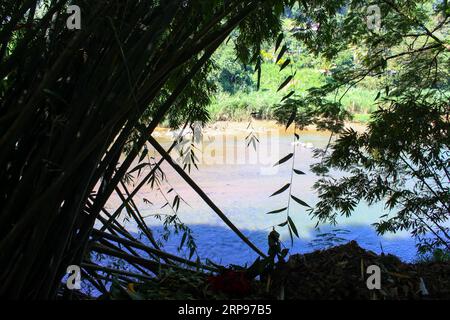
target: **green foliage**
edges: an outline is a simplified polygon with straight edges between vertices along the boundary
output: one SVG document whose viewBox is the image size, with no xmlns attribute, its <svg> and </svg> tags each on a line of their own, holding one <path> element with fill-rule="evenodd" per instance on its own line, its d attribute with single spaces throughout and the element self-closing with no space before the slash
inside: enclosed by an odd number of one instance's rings
<svg viewBox="0 0 450 320">
<path fill-rule="evenodd" d="M 283 120 L 273 111 L 285 94 L 294 88 L 299 97 L 306 95 L 309 89 L 320 87 L 332 81 L 332 75 L 355 64 L 354 54 L 352 50 L 346 50 L 339 53 L 335 59 L 329 60 L 324 57 L 311 55 L 304 43 L 295 38 L 295 20 L 284 17 L 283 22 L 284 47 L 280 47 L 276 54 L 277 41 L 265 44 L 261 50 L 261 57 L 260 74 L 244 64 L 236 60 L 234 52 L 236 48 L 232 39 L 222 45 L 214 55 L 215 69 L 211 80 L 219 85 L 219 91 L 207 109 L 212 120 L 247 120 L 251 113 L 256 113 L 258 118 Z M 366 114 L 374 110 L 374 99 L 377 93 L 376 86 L 380 80 L 365 79 L 347 93 L 341 101 L 346 110 L 353 113 Z M 286 79 L 286 75 L 279 70 L 295 70 L 296 72 L 292 79 Z M 288 80 L 281 91 L 277 92 L 285 80 Z M 283 56 L 277 61 L 280 52 Z M 361 120 L 367 120 L 363 116 Z M 260 84 L 257 89 L 258 80 Z"/>
<path fill-rule="evenodd" d="M 130 235 L 117 219 L 122 210 L 110 214 L 104 207 L 110 196 L 116 192 L 131 216 L 135 206 L 121 193 L 129 179 L 129 169 L 136 158 L 146 159 L 146 142 L 158 124 L 165 122 L 172 126 L 198 121 L 207 122 L 206 106 L 216 87 L 214 81 L 204 81 L 213 66 L 210 60 L 212 53 L 237 29 L 241 29 L 234 41 L 237 56 L 243 64 L 250 65 L 257 60 L 263 42 L 274 41 L 281 28 L 280 16 L 284 6 L 293 1 L 228 1 L 218 0 L 110 1 L 106 0 L 48 1 L 22 1 L 9 0 L 0 2 L 0 148 L 0 197 L 3 201 L 0 211 L 0 264 L 1 294 L 13 298 L 54 298 L 67 265 L 81 263 L 88 246 L 100 239 L 90 237 L 97 219 L 102 218 L 102 231 L 117 233 L 112 226 L 120 229 L 120 236 L 130 239 Z M 79 5 L 82 13 L 81 31 L 66 28 L 68 3 Z M 159 248 L 137 209 L 133 218 L 154 248 Z M 113 255 L 124 255 L 111 243 L 105 251 Z M 154 264 L 159 264 L 159 258 L 151 255 Z M 120 158 L 126 150 L 126 159 Z M 172 205 L 178 207 L 178 201 Z"/>
<path fill-rule="evenodd" d="M 303 41 L 310 50 L 332 61 L 340 61 L 340 66 L 330 70 L 330 76 L 322 87 L 310 90 L 306 97 L 295 96 L 286 100 L 278 107 L 276 116 L 286 122 L 293 107 L 298 108 L 296 122 L 304 125 L 314 123 L 337 134 L 338 138 L 326 152 L 316 152 L 321 161 L 312 169 L 322 176 L 314 186 L 319 194 L 319 201 L 312 213 L 319 221 L 335 223 L 338 215 L 350 216 L 360 200 L 370 203 L 383 202 L 389 211 L 374 225 L 380 234 L 402 230 L 410 231 L 418 240 L 419 250 L 429 250 L 449 247 L 450 239 L 448 224 L 450 199 L 449 168 L 450 163 L 449 128 L 449 35 L 448 10 L 447 3 L 428 1 L 382 1 L 379 5 L 383 13 L 381 30 L 377 32 L 369 30 L 363 20 L 369 1 L 349 1 L 344 11 L 329 7 L 332 13 L 324 14 L 327 4 L 320 11 L 313 7 L 305 13 L 307 19 L 297 19 L 301 32 L 297 32 L 297 38 Z M 350 99 L 353 90 L 361 90 L 361 95 L 376 102 L 371 114 L 368 131 L 360 134 L 350 129 L 343 130 L 342 122 L 347 116 L 344 111 L 345 99 Z M 355 60 L 352 64 L 344 57 L 338 58 L 349 49 L 355 50 Z M 331 177 L 329 169 L 340 170 L 346 172 L 342 178 Z M 316 30 L 308 27 L 309 18 L 319 24 L 321 28 Z M 360 112 L 361 108 L 355 105 L 352 111 Z"/>
<path fill-rule="evenodd" d="M 445 250 L 438 248 L 436 249 L 428 250 L 428 251 L 421 254 L 417 260 L 417 263 L 445 263 L 450 262 L 450 250 Z"/>
<path fill-rule="evenodd" d="M 234 94 L 237 92 L 248 92 L 255 86 L 252 77 L 253 69 L 236 60 L 236 56 L 234 48 L 230 45 L 222 45 L 220 49 L 217 51 L 213 57 L 216 67 L 216 72 L 212 75 L 213 81 L 219 84 L 221 91 L 230 94 Z"/>
</svg>

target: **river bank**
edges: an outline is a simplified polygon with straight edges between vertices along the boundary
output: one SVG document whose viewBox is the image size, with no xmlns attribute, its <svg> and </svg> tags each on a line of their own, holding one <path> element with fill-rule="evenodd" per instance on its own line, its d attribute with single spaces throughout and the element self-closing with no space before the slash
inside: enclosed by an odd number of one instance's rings
<svg viewBox="0 0 450 320">
<path fill-rule="evenodd" d="M 373 227 L 374 222 L 387 212 L 383 205 L 370 206 L 361 202 L 350 217 L 338 217 L 338 226 L 321 224 L 316 228 L 317 221 L 302 207 L 294 205 L 290 208 L 293 221 L 297 225 L 299 236 L 291 243 L 287 230 L 277 227 L 286 217 L 266 212 L 285 206 L 287 199 L 282 195 L 270 197 L 273 192 L 288 181 L 291 175 L 290 166 L 277 166 L 278 172 L 263 171 L 295 147 L 297 151 L 294 166 L 306 174 L 293 178 L 293 193 L 313 207 L 318 199 L 313 187 L 317 178 L 308 167 L 317 160 L 313 156 L 313 148 L 325 146 L 330 134 L 310 127 L 300 132 L 301 145 L 293 143 L 292 128 L 288 130 L 273 121 L 252 121 L 250 128 L 246 122 L 221 121 L 209 124 L 202 129 L 203 141 L 212 146 L 215 156 L 212 162 L 200 161 L 197 168 L 191 171 L 190 176 L 239 229 L 263 252 L 268 252 L 267 236 L 275 225 L 280 234 L 283 248 L 290 249 L 287 264 L 278 265 L 271 276 L 270 284 L 266 279 L 257 280 L 243 276 L 243 270 L 231 265 L 247 268 L 259 257 L 230 230 L 173 170 L 164 162 L 161 167 L 167 177 L 168 185 L 162 185 L 160 195 L 147 185 L 137 195 L 135 201 L 146 221 L 157 239 L 163 239 L 166 232 L 155 215 L 173 214 L 166 202 L 171 202 L 175 193 L 185 200 L 177 211 L 177 217 L 191 229 L 196 245 L 195 253 L 203 263 L 211 262 L 228 268 L 215 275 L 189 271 L 169 270 L 156 280 L 143 283 L 125 284 L 113 292 L 121 299 L 133 298 L 144 299 L 279 299 L 282 291 L 285 299 L 439 299 L 449 297 L 450 268 L 448 263 L 419 262 L 414 239 L 408 232 L 379 235 Z M 160 245 L 166 252 L 189 258 L 188 248 L 179 249 L 184 234 L 173 234 Z M 220 161 L 220 156 L 231 152 L 244 153 L 244 149 L 262 155 L 257 163 L 233 161 Z M 381 268 L 381 289 L 374 291 L 366 288 L 367 268 L 372 264 Z M 167 149 L 179 131 L 158 127 L 156 138 Z M 260 141 L 257 150 L 247 147 L 246 138 L 251 131 L 259 133 Z M 260 148 L 275 136 L 266 133 L 278 134 L 274 144 L 279 147 L 270 153 L 260 152 Z M 350 122 L 347 126 L 361 132 L 366 126 Z M 138 233 L 136 226 L 127 225 L 127 230 Z M 154 154 L 156 162 L 159 156 Z M 276 159 L 269 157 L 274 154 Z"/>
<path fill-rule="evenodd" d="M 246 122 L 217 122 L 209 124 L 202 129 L 204 149 L 197 143 L 195 150 L 198 161 L 198 169 L 193 166 L 189 176 L 208 194 L 212 200 L 243 233 L 262 250 L 267 250 L 267 235 L 273 227 L 279 225 L 286 217 L 282 214 L 267 214 L 267 212 L 286 206 L 287 198 L 285 194 L 270 197 L 274 192 L 289 181 L 291 176 L 291 165 L 273 166 L 276 162 L 296 147 L 295 168 L 306 174 L 294 177 L 292 193 L 313 207 L 318 200 L 317 195 L 313 187 L 318 177 L 310 171 L 310 165 L 318 161 L 314 156 L 314 148 L 325 147 L 329 139 L 330 133 L 308 128 L 300 132 L 299 144 L 294 143 L 292 127 L 288 130 L 273 121 L 253 120 L 251 129 Z M 181 202 L 177 212 L 177 217 L 191 229 L 196 240 L 198 254 L 203 259 L 208 259 L 224 265 L 250 263 L 256 258 L 253 252 L 239 239 L 170 166 L 163 162 L 161 166 L 167 180 L 157 192 L 149 185 L 145 185 L 135 197 L 135 201 L 141 212 L 146 218 L 147 225 L 154 230 L 157 237 L 162 238 L 165 232 L 155 215 L 169 215 L 173 213 L 167 203 L 171 203 L 176 194 L 187 202 Z M 372 224 L 378 221 L 380 217 L 388 212 L 382 204 L 368 205 L 362 201 L 350 217 L 338 217 L 338 227 L 320 223 L 316 229 L 317 220 L 308 214 L 304 207 L 293 204 L 290 209 L 300 237 L 295 239 L 291 247 L 288 231 L 280 227 L 281 240 L 294 252 L 304 253 L 329 245 L 328 241 L 319 241 L 324 233 L 337 234 L 336 238 L 346 241 L 356 240 L 364 248 L 379 253 L 383 251 L 397 255 L 404 261 L 411 262 L 418 258 L 414 239 L 407 232 L 392 234 L 378 235 Z M 168 150 L 179 131 L 166 128 L 158 128 L 153 136 Z M 182 235 L 174 235 L 164 242 L 166 251 L 177 254 Z M 252 145 L 248 148 L 246 138 L 251 130 L 258 132 L 259 142 L 255 151 Z M 107 206 L 113 210 L 120 204 L 120 199 L 116 197 L 109 200 Z M 356 130 L 362 131 L 365 127 L 359 123 L 347 124 Z M 159 155 L 152 150 L 148 153 L 158 161 Z M 138 232 L 136 226 L 130 225 L 128 230 Z M 180 159 L 176 151 L 172 153 L 173 159 Z M 149 169 L 145 167 L 141 173 L 144 177 Z M 343 173 L 336 172 L 336 177 Z"/>
<path fill-rule="evenodd" d="M 250 131 L 252 128 L 258 131 L 264 130 L 275 129 L 286 131 L 285 127 L 279 124 L 274 120 L 252 120 L 251 122 L 245 121 L 217 121 L 206 125 L 205 130 L 207 132 L 212 132 L 216 131 L 221 132 L 227 131 L 233 132 Z M 351 128 L 358 132 L 363 132 L 367 127 L 366 123 L 358 122 L 346 122 L 345 127 L 347 128 Z M 325 131 L 320 131 L 314 126 L 308 126 L 303 130 L 300 131 L 320 134 L 329 135 L 329 133 Z M 288 132 L 292 131 L 292 127 L 290 131 L 288 128 Z"/>
<path fill-rule="evenodd" d="M 216 136 L 221 134 L 241 136 L 246 135 L 251 132 L 262 133 L 273 130 L 277 131 L 282 135 L 292 134 L 293 128 L 286 130 L 284 126 L 279 124 L 276 120 L 253 120 L 249 121 L 216 121 L 208 123 L 201 129 L 201 132 L 206 135 Z M 173 130 L 165 126 L 160 126 L 155 129 L 153 135 L 157 138 L 166 136 L 168 137 L 172 137 L 179 133 L 181 129 Z M 367 124 L 363 122 L 358 122 L 345 122 L 345 128 L 351 128 L 358 132 L 363 132 L 367 129 Z M 315 134 L 323 136 L 330 136 L 329 132 L 321 130 L 317 130 L 315 126 L 311 125 L 300 131 L 304 133 Z"/>
<path fill-rule="evenodd" d="M 424 262 L 412 264 L 404 263 L 396 256 L 382 253 L 378 254 L 360 247 L 354 240 L 345 244 L 324 250 L 317 250 L 311 253 L 290 255 L 286 262 L 280 261 L 273 266 L 267 265 L 263 268 L 257 268 L 257 263 L 247 268 L 235 266 L 221 269 L 218 273 L 209 274 L 191 270 L 167 270 L 153 280 L 138 283 L 116 284 L 109 295 L 101 297 L 105 299 L 128 299 L 141 300 L 154 299 L 225 300 L 229 299 L 264 300 L 404 300 L 438 300 L 450 298 L 450 262 Z"/>
</svg>

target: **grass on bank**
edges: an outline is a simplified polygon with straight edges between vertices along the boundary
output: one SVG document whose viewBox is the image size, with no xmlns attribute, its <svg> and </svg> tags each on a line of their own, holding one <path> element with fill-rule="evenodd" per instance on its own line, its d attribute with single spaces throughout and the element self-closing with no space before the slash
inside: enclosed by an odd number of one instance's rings
<svg viewBox="0 0 450 320">
<path fill-rule="evenodd" d="M 247 121 L 251 113 L 256 112 L 260 118 L 269 120 L 273 118 L 274 107 L 279 103 L 283 96 L 291 90 L 295 90 L 298 95 L 306 94 L 308 89 L 321 86 L 325 83 L 326 78 L 321 70 L 314 68 L 296 68 L 297 72 L 292 82 L 281 91 L 277 92 L 278 87 L 289 73 L 287 71 L 280 74 L 278 65 L 270 63 L 263 63 L 262 70 L 261 86 L 259 92 L 252 87 L 241 88 L 232 94 L 222 91 L 217 94 L 208 108 L 209 113 L 212 121 L 224 120 L 233 121 Z M 366 123 L 370 117 L 370 112 L 374 111 L 374 100 L 378 91 L 362 87 L 357 87 L 349 90 L 347 94 L 343 97 L 342 102 L 346 109 L 354 114 L 354 121 Z M 256 75 L 253 75 L 253 80 L 256 84 Z"/>
</svg>

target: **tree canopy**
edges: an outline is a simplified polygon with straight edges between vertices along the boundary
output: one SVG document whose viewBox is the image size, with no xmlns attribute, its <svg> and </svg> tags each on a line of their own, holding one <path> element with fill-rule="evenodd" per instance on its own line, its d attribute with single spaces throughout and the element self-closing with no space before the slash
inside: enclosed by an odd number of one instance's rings
<svg viewBox="0 0 450 320">
<path fill-rule="evenodd" d="M 319 23 L 319 27 L 314 32 L 305 27 L 313 16 L 313 21 L 319 21 L 325 15 L 324 11 L 312 9 L 303 13 L 298 19 L 300 31 L 296 35 L 316 53 L 331 58 L 336 57 L 340 52 L 351 49 L 355 52 L 353 62 L 335 71 L 327 85 L 312 89 L 306 97 L 292 97 L 279 107 L 278 114 L 281 120 L 286 119 L 295 110 L 297 123 L 303 126 L 313 123 L 324 129 L 330 129 L 337 137 L 328 150 L 316 152 L 320 162 L 314 166 L 315 172 L 322 176 L 315 186 L 320 199 L 311 214 L 320 220 L 335 223 L 338 215 L 351 215 L 359 202 L 363 200 L 369 203 L 384 202 L 389 213 L 382 216 L 376 226 L 378 233 L 408 230 L 419 239 L 419 248 L 424 251 L 438 247 L 449 248 L 449 229 L 447 223 L 449 216 L 449 85 L 450 55 L 448 18 L 450 11 L 446 1 L 386 1 L 379 2 L 381 25 L 379 30 L 371 30 L 362 22 L 367 16 L 367 2 L 351 1 L 331 18 Z M 351 129 L 343 129 L 343 121 L 350 116 L 342 106 L 342 100 L 349 89 L 368 78 L 377 82 L 378 92 L 374 99 L 378 109 L 373 112 L 366 132 L 358 133 Z M 346 173 L 343 178 L 334 178 L 329 169 L 341 170 Z"/>
</svg>

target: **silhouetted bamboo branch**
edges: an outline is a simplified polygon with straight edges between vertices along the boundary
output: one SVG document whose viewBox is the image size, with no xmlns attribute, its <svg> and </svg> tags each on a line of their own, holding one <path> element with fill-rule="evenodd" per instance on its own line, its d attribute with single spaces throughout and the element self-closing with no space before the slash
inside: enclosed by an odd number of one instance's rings
<svg viewBox="0 0 450 320">
<path fill-rule="evenodd" d="M 241 240 L 262 257 L 266 257 L 266 255 L 249 240 L 228 218 L 215 204 L 206 194 L 190 177 L 179 165 L 174 162 L 170 156 L 158 142 L 154 138 L 150 136 L 148 141 L 167 162 L 186 182 L 210 207 L 225 223 L 232 231 L 236 233 Z"/>
</svg>

